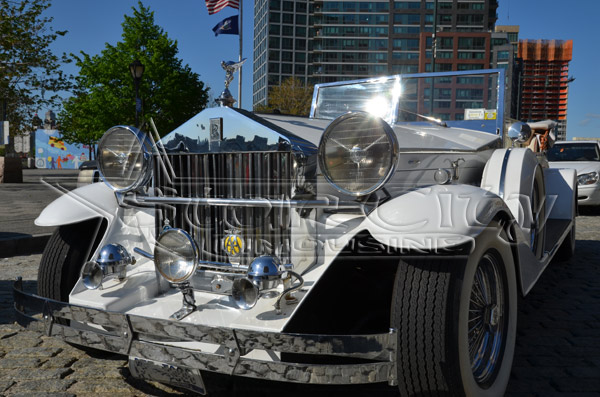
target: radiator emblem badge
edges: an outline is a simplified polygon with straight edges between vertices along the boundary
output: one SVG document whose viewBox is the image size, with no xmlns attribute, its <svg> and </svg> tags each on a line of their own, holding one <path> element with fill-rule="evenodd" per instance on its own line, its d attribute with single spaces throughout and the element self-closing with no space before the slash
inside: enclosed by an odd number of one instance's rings
<svg viewBox="0 0 600 397">
<path fill-rule="evenodd" d="M 230 257 L 238 257 L 242 253 L 244 248 L 244 244 L 243 240 L 239 235 L 233 234 L 229 234 L 224 238 L 223 242 L 223 246 L 225 250 Z"/>
</svg>

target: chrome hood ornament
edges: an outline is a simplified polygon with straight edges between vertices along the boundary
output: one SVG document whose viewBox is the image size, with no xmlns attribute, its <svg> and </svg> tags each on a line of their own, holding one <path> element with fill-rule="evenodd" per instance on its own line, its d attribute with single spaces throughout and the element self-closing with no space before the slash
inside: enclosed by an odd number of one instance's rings
<svg viewBox="0 0 600 397">
<path fill-rule="evenodd" d="M 232 107 L 236 101 L 233 97 L 229 90 L 229 84 L 233 81 L 235 72 L 240 69 L 243 64 L 246 60 L 245 58 L 238 62 L 230 61 L 222 61 L 221 64 L 222 68 L 226 71 L 225 83 L 225 87 L 220 96 L 215 101 L 222 106 Z"/>
</svg>

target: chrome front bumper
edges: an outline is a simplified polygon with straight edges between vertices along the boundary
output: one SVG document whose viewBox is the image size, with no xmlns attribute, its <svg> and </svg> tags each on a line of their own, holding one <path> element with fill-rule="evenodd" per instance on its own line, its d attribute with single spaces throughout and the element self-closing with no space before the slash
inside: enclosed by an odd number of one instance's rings
<svg viewBox="0 0 600 397">
<path fill-rule="evenodd" d="M 105 311 L 56 301 L 24 292 L 20 277 L 13 285 L 16 321 L 25 328 L 39 331 L 70 343 L 126 355 L 137 361 L 155 363 L 157 367 L 183 369 L 194 373 L 203 370 L 238 376 L 278 381 L 312 384 L 358 384 L 388 382 L 391 386 L 396 384 L 397 335 L 393 328 L 389 333 L 365 335 L 335 335 L 293 334 L 210 327 L 206 326 Z M 351 364 L 304 364 L 281 361 L 265 361 L 243 357 L 254 349 L 283 353 L 354 358 L 361 363 Z M 210 353 L 173 346 L 168 343 L 185 341 L 209 343 L 221 346 L 223 354 Z M 170 382 L 158 376 L 147 375 L 157 371 L 131 371 L 139 377 L 187 387 L 180 382 Z M 27 313 L 42 313 L 40 318 Z M 73 327 L 65 323 L 78 325 Z"/>
</svg>

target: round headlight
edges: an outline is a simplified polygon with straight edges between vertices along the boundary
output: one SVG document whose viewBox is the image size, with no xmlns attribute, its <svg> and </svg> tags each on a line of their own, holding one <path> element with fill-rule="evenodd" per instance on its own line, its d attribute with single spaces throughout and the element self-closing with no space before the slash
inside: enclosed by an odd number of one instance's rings
<svg viewBox="0 0 600 397">
<path fill-rule="evenodd" d="M 172 283 L 181 283 L 193 276 L 198 264 L 198 253 L 196 244 L 189 234 L 180 229 L 173 228 L 165 231 L 158 238 L 154 250 L 154 259 L 155 265 L 159 273 L 168 281 Z"/>
<path fill-rule="evenodd" d="M 97 157 L 98 161 L 99 171 L 104 181 L 112 188 L 117 191 L 124 192 L 135 189 L 147 182 L 151 172 L 152 152 L 152 145 L 150 139 L 142 132 L 136 129 L 129 127 L 118 126 L 110 129 L 105 133 L 98 145 L 98 153 Z"/>
<path fill-rule="evenodd" d="M 377 190 L 385 184 L 393 174 L 398 154 L 398 145 L 395 133 L 389 125 L 382 119 L 360 111 L 359 113 L 349 113 L 339 117 L 330 124 L 322 135 L 319 147 L 319 164 L 324 176 L 338 191 L 355 196 L 361 196 L 369 194 Z"/>
</svg>

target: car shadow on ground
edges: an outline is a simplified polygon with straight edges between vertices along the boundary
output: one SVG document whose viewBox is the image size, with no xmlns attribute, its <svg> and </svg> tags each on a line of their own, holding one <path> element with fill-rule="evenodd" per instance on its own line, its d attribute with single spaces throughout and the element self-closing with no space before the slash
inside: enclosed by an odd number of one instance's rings
<svg viewBox="0 0 600 397">
<path fill-rule="evenodd" d="M 579 206 L 578 209 L 578 214 L 584 216 L 596 216 L 600 215 L 600 206 Z"/>
<path fill-rule="evenodd" d="M 11 324 L 15 322 L 13 291 L 13 287 L 15 280 L 0 280 L 0 324 Z M 37 281 L 29 280 L 23 280 L 23 291 L 30 293 L 37 294 Z"/>
</svg>

